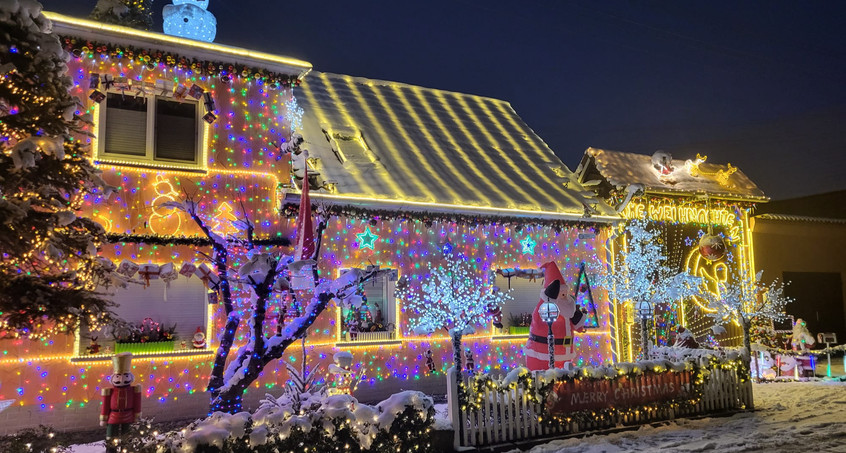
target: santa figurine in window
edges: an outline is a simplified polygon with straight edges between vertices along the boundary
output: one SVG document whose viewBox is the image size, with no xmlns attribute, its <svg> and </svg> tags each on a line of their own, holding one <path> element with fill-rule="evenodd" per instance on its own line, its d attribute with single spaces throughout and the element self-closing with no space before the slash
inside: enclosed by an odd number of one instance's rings
<svg viewBox="0 0 846 453">
<path fill-rule="evenodd" d="M 198 327 L 193 337 L 192 343 L 194 348 L 201 349 L 206 348 L 207 345 L 206 340 L 206 336 L 201 327 Z"/>
<path fill-rule="evenodd" d="M 559 315 L 552 325 L 554 340 L 555 368 L 562 368 L 576 358 L 576 353 L 574 347 L 574 334 L 578 331 L 582 331 L 587 318 L 585 310 L 578 307 L 573 297 L 565 288 L 564 279 L 556 263 L 549 262 L 541 266 L 544 272 L 544 288 L 540 295 L 540 300 L 532 314 L 529 339 L 524 350 L 529 371 L 549 369 L 548 326 L 540 317 L 539 310 L 542 304 L 549 302 L 556 304 L 559 310 Z"/>
<path fill-rule="evenodd" d="M 112 388 L 102 388 L 102 404 L 100 418 L 100 426 L 106 426 L 106 453 L 115 453 L 119 451 L 120 439 L 128 433 L 131 424 L 138 420 L 141 412 L 141 385 L 131 385 L 134 380 L 134 376 L 131 372 L 131 365 L 132 353 L 126 352 L 112 356 L 114 373 L 111 377 Z"/>
</svg>

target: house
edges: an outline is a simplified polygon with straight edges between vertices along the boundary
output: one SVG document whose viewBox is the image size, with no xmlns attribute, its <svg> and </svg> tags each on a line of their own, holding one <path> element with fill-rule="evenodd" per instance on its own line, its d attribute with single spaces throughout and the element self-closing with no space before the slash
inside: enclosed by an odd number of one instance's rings
<svg viewBox="0 0 846 453">
<path fill-rule="evenodd" d="M 674 159 L 668 152 L 658 151 L 653 156 L 592 148 L 587 148 L 575 173 L 580 183 L 593 189 L 595 193 L 628 219 L 647 219 L 662 232 L 663 252 L 673 268 L 704 278 L 711 291 L 719 291 L 718 285 L 733 275 L 755 271 L 756 265 L 750 221 L 750 215 L 755 206 L 769 199 L 738 167 L 707 162 L 707 156 L 698 155 L 688 160 Z M 715 336 L 711 330 L 713 323 L 699 299 L 655 307 L 654 328 L 658 345 L 673 344 L 672 335 L 677 325 L 685 326 L 700 340 L 715 340 L 724 346 L 738 343 L 743 332 L 736 326 L 730 325 L 726 334 Z M 634 308 L 623 303 L 621 316 L 629 327 L 621 329 L 622 360 L 632 359 L 632 344 L 639 344 L 640 329 L 634 324 Z M 702 254 L 702 249 L 711 250 L 718 249 L 715 255 Z"/>
<path fill-rule="evenodd" d="M 116 350 L 134 351 L 133 372 L 144 391 L 143 413 L 160 421 L 204 415 L 209 407 L 205 391 L 220 328 L 226 323 L 214 280 L 203 256 L 211 253 L 211 243 L 187 214 L 164 207 L 190 198 L 215 235 L 238 235 L 238 220 L 248 216 L 264 249 L 286 247 L 293 232 L 302 181 L 297 172 L 308 166 L 312 200 L 327 215 L 319 266 L 322 278 L 332 278 L 344 270 L 374 265 L 394 271 L 362 288 L 368 303 L 356 311 L 332 307 L 320 316 L 302 345 L 289 350 L 285 361 L 325 371 L 336 352 L 351 352 L 354 372 L 362 379 L 354 395 L 368 401 L 409 387 L 442 394 L 452 353 L 446 332 L 424 337 L 413 333 L 408 322 L 415 316 L 394 296 L 398 278 L 424 275 L 428 266 L 441 264 L 447 246 L 503 290 L 512 288 L 514 297 L 504 308 L 504 329 L 485 324 L 463 341 L 478 369 L 507 369 L 524 363 L 522 348 L 528 335 L 519 329 L 522 314 L 532 312 L 541 290 L 541 279 L 510 277 L 514 269 L 533 270 L 546 261 L 556 261 L 582 304 L 590 308 L 591 329 L 575 338 L 580 363 L 601 364 L 618 357 L 617 326 L 607 299 L 597 294 L 593 303 L 585 302 L 580 263 L 599 260 L 618 213 L 584 187 L 505 101 L 396 83 L 312 71 L 309 62 L 48 13 L 72 58 L 69 64 L 76 94 L 93 118 L 91 153 L 105 181 L 119 189 L 111 198 L 97 197 L 85 201 L 84 212 L 105 226 L 109 240 L 99 252 L 135 283 L 112 290 L 116 313 L 127 321 L 171 328 L 176 338 L 130 339 L 121 326 L 53 338 L 43 344 L 24 339 L 8 345 L 0 362 L 0 431 L 9 432 L 43 423 L 62 430 L 97 426 L 100 391 L 112 371 L 110 357 Z M 287 381 L 286 368 L 282 362 L 268 368 L 244 398 L 247 408 Z M 281 292 L 268 309 L 267 331 L 273 331 L 297 306 Z M 301 136 L 307 153 L 293 157 L 282 151 Z M 248 310 L 251 296 L 244 288 L 234 288 L 239 310 Z M 431 349 L 436 370 L 428 371 L 425 354 Z M 243 326 L 237 333 L 236 346 L 245 342 Z M 334 375 L 325 374 L 330 385 L 336 384 Z"/>
<path fill-rule="evenodd" d="M 759 268 L 765 269 L 764 279 L 780 279 L 790 284 L 785 287 L 785 293 L 796 301 L 787 306 L 788 314 L 805 320 L 810 331 L 815 334 L 828 332 L 835 333 L 840 344 L 846 341 L 846 266 L 846 191 L 837 191 L 771 202 L 758 208 L 751 220 L 751 228 L 756 247 L 756 263 Z"/>
</svg>

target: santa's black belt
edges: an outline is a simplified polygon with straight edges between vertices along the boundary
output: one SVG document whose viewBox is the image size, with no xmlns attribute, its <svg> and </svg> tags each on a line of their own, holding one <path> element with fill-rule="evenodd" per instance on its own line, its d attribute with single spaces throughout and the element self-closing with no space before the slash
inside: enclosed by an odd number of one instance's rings
<svg viewBox="0 0 846 453">
<path fill-rule="evenodd" d="M 539 343 L 548 344 L 548 338 L 546 337 L 533 334 L 530 334 L 529 339 Z M 572 341 L 572 337 L 567 337 L 565 338 L 557 338 L 553 341 L 555 345 L 570 345 Z"/>
</svg>

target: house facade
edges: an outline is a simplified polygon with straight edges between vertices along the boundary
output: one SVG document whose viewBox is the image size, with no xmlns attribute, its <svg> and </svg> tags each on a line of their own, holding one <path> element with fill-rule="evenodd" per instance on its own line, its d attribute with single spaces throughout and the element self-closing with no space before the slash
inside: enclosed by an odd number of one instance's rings
<svg viewBox="0 0 846 453">
<path fill-rule="evenodd" d="M 787 306 L 788 314 L 806 321 L 808 329 L 815 335 L 822 333 L 835 333 L 839 344 L 846 342 L 846 201 L 846 191 L 837 191 L 791 199 L 774 201 L 758 209 L 752 219 L 752 231 L 756 246 L 756 260 L 760 268 L 765 269 L 764 277 L 769 280 L 779 279 L 790 283 L 785 288 L 785 293 L 796 301 Z"/>
<path fill-rule="evenodd" d="M 92 427 L 98 424 L 99 394 L 112 372 L 111 355 L 124 349 L 134 352 L 133 372 L 143 391 L 143 415 L 165 420 L 202 416 L 208 409 L 207 384 L 220 331 L 226 320 L 207 257 L 212 243 L 188 215 L 167 206 L 189 200 L 212 231 L 222 237 L 240 235 L 238 220 L 250 219 L 262 249 L 290 251 L 302 183 L 296 173 L 306 164 L 315 187 L 310 196 L 326 221 L 318 266 L 321 278 L 334 278 L 345 269 L 375 266 L 393 271 L 361 288 L 368 303 L 352 311 L 334 305 L 322 313 L 302 343 L 289 349 L 284 360 L 323 373 L 329 386 L 337 385 L 337 377 L 325 371 L 337 352 L 351 352 L 358 385 L 353 394 L 363 400 L 376 400 L 403 388 L 445 393 L 445 373 L 453 356 L 446 332 L 421 337 L 409 327 L 414 316 L 394 295 L 400 278 L 424 280 L 427 268 L 441 264 L 453 252 L 501 290 L 511 289 L 513 298 L 503 309 L 504 328 L 482 323 L 462 344 L 476 369 L 507 369 L 524 363 L 522 321 L 536 306 L 543 281 L 530 272 L 549 260 L 557 262 L 578 300 L 590 309 L 591 327 L 575 338 L 579 364 L 600 364 L 620 358 L 619 325 L 614 306 L 600 292 L 587 302 L 581 263 L 603 261 L 612 225 L 620 216 L 605 202 L 583 186 L 505 101 L 396 83 L 312 71 L 309 62 L 49 14 L 72 59 L 69 63 L 74 89 L 94 123 L 86 140 L 105 181 L 117 189 L 112 196 L 87 199 L 83 212 L 102 224 L 109 236 L 99 251 L 131 282 L 125 287 L 104 289 L 116 303 L 115 312 L 127 322 L 166 327 L 171 338 L 128 339 L 115 326 L 56 337 L 44 342 L 17 340 L 8 343 L 0 363 L 0 431 L 9 432 L 43 423 L 62 430 Z M 288 380 L 284 363 L 268 367 L 244 398 L 247 409 Z M 278 293 L 268 310 L 266 331 L 272 332 L 300 308 L 286 293 Z M 235 284 L 233 296 L 239 311 L 248 313 L 252 294 Z M 304 160 L 284 152 L 288 143 L 301 137 Z M 245 252 L 234 246 L 233 267 L 245 260 Z M 247 341 L 243 324 L 236 335 L 236 348 Z M 427 352 L 431 350 L 434 366 L 427 365 Z"/>
<path fill-rule="evenodd" d="M 576 171 L 579 182 L 591 189 L 627 219 L 644 219 L 660 231 L 662 252 L 667 258 L 668 265 L 677 272 L 684 271 L 702 278 L 710 291 L 718 293 L 721 283 L 744 273 L 756 273 L 756 266 L 750 217 L 755 206 L 770 199 L 738 168 L 730 164 L 714 164 L 707 161 L 707 156 L 698 155 L 691 159 L 675 159 L 668 153 L 659 150 L 651 156 L 592 148 L 587 148 Z M 738 345 L 743 333 L 735 323 L 729 323 L 726 333 L 717 334 L 710 328 L 714 325 L 704 301 L 695 298 L 656 304 L 650 334 L 657 345 L 673 345 L 677 326 L 681 325 L 691 331 L 700 342 L 724 345 Z M 625 327 L 620 329 L 622 360 L 630 360 L 636 355 L 641 334 L 639 325 L 635 322 L 636 308 L 622 302 L 618 306 Z M 615 243 L 615 247 L 625 247 L 625 238 L 621 236 Z"/>
</svg>

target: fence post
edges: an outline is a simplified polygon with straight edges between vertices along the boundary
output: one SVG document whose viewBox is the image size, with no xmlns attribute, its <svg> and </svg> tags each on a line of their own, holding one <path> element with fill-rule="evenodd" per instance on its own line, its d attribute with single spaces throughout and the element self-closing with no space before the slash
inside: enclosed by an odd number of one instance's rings
<svg viewBox="0 0 846 453">
<path fill-rule="evenodd" d="M 447 372 L 448 406 L 448 416 L 452 423 L 454 434 L 454 448 L 462 447 L 464 426 L 463 420 L 464 418 L 460 406 L 458 395 L 457 377 L 454 367 L 450 367 Z"/>
</svg>

